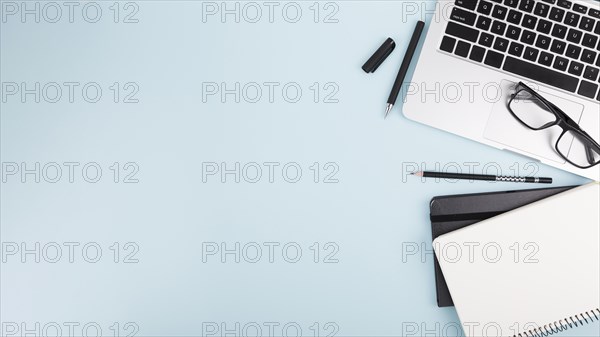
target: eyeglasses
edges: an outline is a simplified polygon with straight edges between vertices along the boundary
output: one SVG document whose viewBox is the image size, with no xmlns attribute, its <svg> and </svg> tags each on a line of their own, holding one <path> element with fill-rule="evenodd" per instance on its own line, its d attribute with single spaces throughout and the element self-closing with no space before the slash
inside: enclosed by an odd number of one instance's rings
<svg viewBox="0 0 600 337">
<path fill-rule="evenodd" d="M 555 145 L 555 148 L 559 155 L 572 165 L 584 169 L 592 167 L 600 163 L 600 145 L 574 121 L 564 112 L 532 89 L 520 81 L 508 103 L 508 108 L 511 114 L 522 124 L 530 129 L 537 131 L 546 129 L 555 126 L 559 126 L 563 130 Z"/>
</svg>

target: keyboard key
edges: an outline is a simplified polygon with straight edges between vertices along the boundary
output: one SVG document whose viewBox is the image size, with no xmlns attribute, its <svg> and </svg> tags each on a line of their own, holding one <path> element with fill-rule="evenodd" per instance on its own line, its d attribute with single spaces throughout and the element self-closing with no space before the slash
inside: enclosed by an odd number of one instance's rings
<svg viewBox="0 0 600 337">
<path fill-rule="evenodd" d="M 528 60 L 536 62 L 539 51 L 536 49 L 530 47 L 526 47 L 523 57 Z"/>
<path fill-rule="evenodd" d="M 565 52 L 566 44 L 565 42 L 556 39 L 554 40 L 553 41 L 550 50 L 555 53 L 561 55 Z"/>
<path fill-rule="evenodd" d="M 580 95 L 590 98 L 594 98 L 599 85 L 585 81 L 581 81 L 581 83 L 579 89 L 577 93 Z"/>
<path fill-rule="evenodd" d="M 584 66 L 583 64 L 573 61 L 570 64 L 568 71 L 569 73 L 574 75 L 579 76 L 582 74 Z"/>
<path fill-rule="evenodd" d="M 537 22 L 537 18 L 533 16 L 529 15 L 525 15 L 523 20 L 521 24 L 523 27 L 531 29 L 535 29 L 536 24 Z"/>
<path fill-rule="evenodd" d="M 522 16 L 522 13 L 514 10 L 510 10 L 508 14 L 507 21 L 510 23 L 516 24 L 516 25 L 520 24 Z"/>
<path fill-rule="evenodd" d="M 518 5 L 518 0 L 505 0 L 504 3 L 505 5 L 510 7 L 512 8 L 516 8 Z"/>
<path fill-rule="evenodd" d="M 465 8 L 471 10 L 475 10 L 477 2 L 476 0 L 456 0 L 455 3 L 457 6 Z"/>
<path fill-rule="evenodd" d="M 440 49 L 449 53 L 452 53 L 454 49 L 454 47 L 456 43 L 456 39 L 446 36 L 444 36 L 442 40 L 442 42 L 440 46 Z"/>
<path fill-rule="evenodd" d="M 565 71 L 567 71 L 566 70 L 568 66 L 568 59 L 567 59 L 557 56 L 554 63 L 553 67 L 558 70 Z"/>
<path fill-rule="evenodd" d="M 518 40 L 521 32 L 521 28 L 514 26 L 510 25 L 507 30 L 506 35 L 507 37 L 511 39 Z"/>
<path fill-rule="evenodd" d="M 524 47 L 525 46 L 521 44 L 516 42 L 511 42 L 510 46 L 508 50 L 509 54 L 513 55 L 514 56 L 519 57 L 522 55 Z"/>
<path fill-rule="evenodd" d="M 594 31 L 595 34 L 600 35 L 600 21 L 598 21 L 596 25 L 596 27 Z"/>
<path fill-rule="evenodd" d="M 566 24 L 573 27 L 577 27 L 578 23 L 579 23 L 580 15 L 573 12 L 568 12 L 566 15 L 564 22 Z"/>
<path fill-rule="evenodd" d="M 479 46 L 475 45 L 472 48 L 471 53 L 469 58 L 474 61 L 478 62 L 482 62 L 484 57 L 485 51 L 485 49 Z"/>
<path fill-rule="evenodd" d="M 551 29 L 552 24 L 551 22 L 546 20 L 540 19 L 537 26 L 537 31 L 545 34 L 549 34 Z"/>
<path fill-rule="evenodd" d="M 476 27 L 482 30 L 486 30 L 485 31 L 489 30 L 492 21 L 491 19 L 484 16 L 479 16 L 477 20 L 477 22 Z"/>
<path fill-rule="evenodd" d="M 467 40 L 467 41 L 476 42 L 478 37 L 479 33 L 478 31 L 472 28 L 457 24 L 452 21 L 448 23 L 446 30 L 446 34 Z"/>
<path fill-rule="evenodd" d="M 538 62 L 539 63 L 546 66 L 550 67 L 552 64 L 553 58 L 555 57 L 551 54 L 546 52 L 541 52 Z"/>
<path fill-rule="evenodd" d="M 490 14 L 493 6 L 493 4 L 484 0 L 482 0 L 479 4 L 479 5 L 477 9 L 478 12 L 483 14 L 488 15 Z"/>
<path fill-rule="evenodd" d="M 570 9 L 572 4 L 570 1 L 566 0 L 558 0 L 558 6 L 568 9 Z"/>
<path fill-rule="evenodd" d="M 582 32 L 578 30 L 571 28 L 568 33 L 567 36 L 567 40 L 574 43 L 579 43 L 582 37 Z"/>
<path fill-rule="evenodd" d="M 582 61 L 586 63 L 593 64 L 596 59 L 596 57 L 597 53 L 593 51 L 588 49 L 584 49 L 582 54 L 581 57 L 581 61 Z"/>
<path fill-rule="evenodd" d="M 493 39 L 494 39 L 493 35 L 485 33 L 482 32 L 478 42 L 479 44 L 487 47 L 491 47 L 493 43 Z"/>
<path fill-rule="evenodd" d="M 593 48 L 596 46 L 598 39 L 598 37 L 594 35 L 586 33 L 585 34 L 582 41 L 582 45 L 586 47 Z"/>
<path fill-rule="evenodd" d="M 509 41 L 503 38 L 499 37 L 497 37 L 495 42 L 493 48 L 499 51 L 504 52 L 508 49 Z"/>
<path fill-rule="evenodd" d="M 491 32 L 492 32 L 499 35 L 504 35 L 505 30 L 507 25 L 506 24 L 506 23 L 500 21 L 494 20 L 494 21 L 491 28 Z"/>
<path fill-rule="evenodd" d="M 598 78 L 598 75 L 600 70 L 597 68 L 591 66 L 587 66 L 583 75 L 583 77 L 589 80 L 594 81 Z"/>
<path fill-rule="evenodd" d="M 556 7 L 553 7 L 550 12 L 549 18 L 554 21 L 561 22 L 562 22 L 565 12 L 564 10 Z"/>
<path fill-rule="evenodd" d="M 550 4 L 555 4 L 556 0 L 541 0 Z"/>
<path fill-rule="evenodd" d="M 541 2 L 538 2 L 535 6 L 534 13 L 537 16 L 546 18 L 545 17 L 548 15 L 549 9 L 550 6 Z"/>
<path fill-rule="evenodd" d="M 596 62 L 596 66 L 600 67 L 600 55 L 598 55 L 598 58 Z"/>
<path fill-rule="evenodd" d="M 574 4 L 573 9 L 575 11 L 579 13 L 586 14 L 588 9 L 587 7 L 578 4 Z"/>
<path fill-rule="evenodd" d="M 534 42 L 536 37 L 536 33 L 532 32 L 533 31 L 524 30 L 520 41 L 527 44 L 532 45 Z"/>
<path fill-rule="evenodd" d="M 495 6 L 492 12 L 492 16 L 495 18 L 502 20 L 504 20 L 506 17 L 508 9 L 506 7 L 498 5 L 495 5 Z"/>
<path fill-rule="evenodd" d="M 548 37 L 543 35 L 539 35 L 536 41 L 536 47 L 546 50 L 550 47 L 550 43 L 551 39 Z"/>
<path fill-rule="evenodd" d="M 474 13 L 472 13 L 456 7 L 454 7 L 451 14 L 451 20 L 452 20 L 471 26 L 475 24 L 475 22 L 477 15 Z"/>
<path fill-rule="evenodd" d="M 526 12 L 531 13 L 534 7 L 534 3 L 535 4 L 533 0 L 521 0 L 520 4 L 519 9 Z"/>
<path fill-rule="evenodd" d="M 491 0 L 493 1 L 500 4 L 502 3 L 502 0 Z"/>
<path fill-rule="evenodd" d="M 492 50 L 488 50 L 484 63 L 487 65 L 497 68 L 500 68 L 504 59 L 504 55 L 503 55 Z"/>
<path fill-rule="evenodd" d="M 567 28 L 568 27 L 557 24 L 555 24 L 552 30 L 552 36 L 563 39 L 566 36 L 567 32 Z"/>
<path fill-rule="evenodd" d="M 540 66 L 508 56 L 507 55 L 503 68 L 505 71 L 556 87 L 571 92 L 575 92 L 579 80 L 576 78 L 557 71 Z"/>
<path fill-rule="evenodd" d="M 600 10 L 595 9 L 591 8 L 590 8 L 589 12 L 587 13 L 591 16 L 595 18 L 596 18 L 600 19 Z"/>
<path fill-rule="evenodd" d="M 581 47 L 573 45 L 574 44 L 569 44 L 567 48 L 566 53 L 565 55 L 570 58 L 577 59 L 578 59 L 581 53 Z"/>
<path fill-rule="evenodd" d="M 462 41 L 458 41 L 455 52 L 454 53 L 459 56 L 463 57 L 467 57 L 469 53 L 471 45 L 469 43 Z"/>
<path fill-rule="evenodd" d="M 583 17 L 579 26 L 579 28 L 584 30 L 587 31 L 592 31 L 596 22 L 596 21 L 592 19 L 587 17 Z"/>
</svg>

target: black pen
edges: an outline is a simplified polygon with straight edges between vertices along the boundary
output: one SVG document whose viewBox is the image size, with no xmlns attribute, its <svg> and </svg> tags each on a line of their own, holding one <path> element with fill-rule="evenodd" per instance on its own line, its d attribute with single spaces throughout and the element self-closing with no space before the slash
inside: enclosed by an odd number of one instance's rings
<svg viewBox="0 0 600 337">
<path fill-rule="evenodd" d="M 501 176 L 490 175 L 472 174 L 451 173 L 439 172 L 420 171 L 411 173 L 413 175 L 421 177 L 452 179 L 473 180 L 494 181 L 509 182 L 532 183 L 544 183 L 549 184 L 553 182 L 552 178 L 546 177 L 523 177 Z"/>
<path fill-rule="evenodd" d="M 423 21 L 418 21 L 408 46 L 402 63 L 393 86 L 389 97 L 387 101 L 386 113 L 384 119 L 392 109 L 395 103 L 403 82 L 406 76 L 409 67 L 416 49 L 425 24 Z"/>
</svg>

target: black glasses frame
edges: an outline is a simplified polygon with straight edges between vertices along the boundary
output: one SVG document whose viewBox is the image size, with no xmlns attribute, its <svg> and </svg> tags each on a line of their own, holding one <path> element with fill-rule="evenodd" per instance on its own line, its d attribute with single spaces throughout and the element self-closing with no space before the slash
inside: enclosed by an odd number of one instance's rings
<svg viewBox="0 0 600 337">
<path fill-rule="evenodd" d="M 561 157 L 571 164 L 579 168 L 584 169 L 590 168 L 596 165 L 600 164 L 600 160 L 594 163 L 594 151 L 598 154 L 600 154 L 600 145 L 571 118 L 559 108 L 528 86 L 522 82 L 519 82 L 507 105 L 509 111 L 521 124 L 530 129 L 536 131 L 546 129 L 553 126 L 559 126 L 563 130 L 555 145 L 555 149 Z M 524 91 L 532 95 L 545 105 L 544 107 L 556 117 L 555 121 L 547 123 L 538 128 L 532 127 L 519 118 L 517 114 L 512 110 L 511 105 L 519 93 Z M 565 134 L 570 131 L 575 133 L 586 146 L 586 155 L 590 166 L 581 166 L 568 159 L 568 157 L 559 150 L 558 145 Z"/>
</svg>

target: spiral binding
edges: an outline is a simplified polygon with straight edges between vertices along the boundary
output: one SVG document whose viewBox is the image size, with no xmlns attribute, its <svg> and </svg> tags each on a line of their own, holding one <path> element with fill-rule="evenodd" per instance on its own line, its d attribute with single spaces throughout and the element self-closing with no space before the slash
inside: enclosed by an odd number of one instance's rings
<svg viewBox="0 0 600 337">
<path fill-rule="evenodd" d="M 510 182 L 524 182 L 527 180 L 523 177 L 519 177 L 505 176 L 497 176 L 496 179 L 496 181 Z"/>
<path fill-rule="evenodd" d="M 515 337 L 546 337 L 565 330 L 585 324 L 600 320 L 600 308 L 596 308 L 586 312 L 560 320 L 557 322 L 552 323 L 523 332 L 512 336 Z"/>
</svg>

